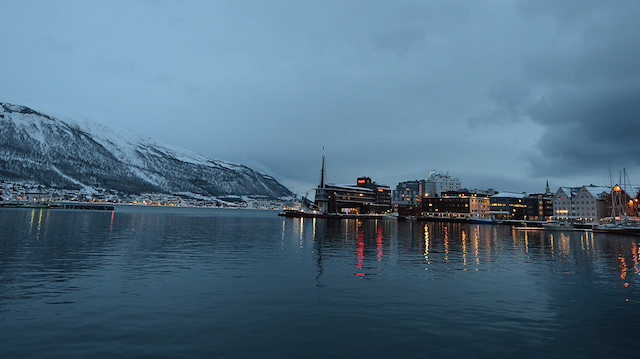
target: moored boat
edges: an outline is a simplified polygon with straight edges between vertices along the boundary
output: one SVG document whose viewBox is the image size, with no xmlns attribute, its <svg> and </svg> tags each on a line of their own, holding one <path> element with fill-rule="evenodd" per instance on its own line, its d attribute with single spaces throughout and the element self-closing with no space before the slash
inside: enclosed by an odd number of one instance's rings
<svg viewBox="0 0 640 359">
<path fill-rule="evenodd" d="M 497 224 L 497 220 L 496 222 L 492 217 L 472 216 L 468 218 L 468 223 L 475 224 Z"/>
<path fill-rule="evenodd" d="M 593 229 L 593 232 L 602 233 L 620 234 L 624 234 L 629 233 L 629 230 L 623 225 L 615 223 L 608 223 L 606 224 L 602 224 Z"/>
<path fill-rule="evenodd" d="M 550 220 L 542 224 L 542 225 L 545 230 L 556 231 L 572 231 L 573 229 L 573 225 L 571 222 L 567 222 L 555 220 Z"/>
</svg>

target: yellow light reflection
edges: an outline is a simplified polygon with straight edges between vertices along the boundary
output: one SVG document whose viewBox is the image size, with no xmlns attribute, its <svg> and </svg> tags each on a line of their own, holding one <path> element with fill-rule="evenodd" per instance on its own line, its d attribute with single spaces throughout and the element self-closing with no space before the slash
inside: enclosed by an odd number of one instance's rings
<svg viewBox="0 0 640 359">
<path fill-rule="evenodd" d="M 314 217 L 312 221 L 312 225 L 313 231 L 312 236 L 312 240 L 315 244 L 316 232 L 316 218 Z"/>
<path fill-rule="evenodd" d="M 449 245 L 448 227 L 444 225 L 444 242 L 445 252 L 445 256 L 444 260 L 448 262 L 449 246 Z"/>
<path fill-rule="evenodd" d="M 430 264 L 429 257 L 429 248 L 430 242 L 428 225 L 426 223 L 424 226 L 424 241 L 425 243 L 424 256 L 427 266 Z M 425 270 L 428 270 L 428 267 L 425 267 Z"/>
<path fill-rule="evenodd" d="M 475 230 L 474 228 L 473 240 L 474 252 L 476 265 L 478 265 L 480 264 L 479 257 L 479 226 L 476 226 Z"/>
<path fill-rule="evenodd" d="M 467 253 L 466 236 L 466 232 L 463 230 L 461 234 L 462 243 L 463 259 L 463 265 L 466 266 L 467 264 Z"/>
<path fill-rule="evenodd" d="M 638 249 L 636 246 L 632 246 L 631 248 L 634 267 L 635 274 L 639 272 L 638 263 Z"/>
<path fill-rule="evenodd" d="M 34 219 L 35 213 L 35 209 L 32 209 L 31 213 L 30 224 L 29 233 L 33 232 L 32 231 Z"/>
<path fill-rule="evenodd" d="M 560 239 L 560 252 L 565 256 L 569 256 L 570 254 L 570 241 L 569 237 L 565 234 L 561 232 Z"/>
<path fill-rule="evenodd" d="M 621 252 L 619 250 L 618 262 L 619 260 L 620 277 L 621 279 L 626 280 L 626 277 L 628 270 L 627 266 L 626 261 Z M 624 286 L 628 286 L 628 283 L 624 283 Z"/>
<path fill-rule="evenodd" d="M 37 234 L 36 239 L 38 240 L 39 238 L 41 227 L 42 218 L 43 210 L 41 209 L 40 208 L 39 213 L 38 221 Z"/>
</svg>

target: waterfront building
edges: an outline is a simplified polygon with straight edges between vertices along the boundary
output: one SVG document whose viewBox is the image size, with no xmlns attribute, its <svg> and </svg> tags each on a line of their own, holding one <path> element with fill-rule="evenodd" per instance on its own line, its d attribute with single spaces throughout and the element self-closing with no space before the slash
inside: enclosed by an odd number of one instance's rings
<svg viewBox="0 0 640 359">
<path fill-rule="evenodd" d="M 573 220 L 589 222 L 596 222 L 609 215 L 611 207 L 607 205 L 607 201 L 611 200 L 610 194 L 612 189 L 609 187 L 589 185 L 580 187 L 560 187 L 553 198 L 553 204 L 554 218 L 558 220 Z"/>
<path fill-rule="evenodd" d="M 527 204 L 526 193 L 501 192 L 490 197 L 490 213 L 494 218 L 498 219 L 521 220 L 527 219 Z"/>
<path fill-rule="evenodd" d="M 570 218 L 570 214 L 572 205 L 572 201 L 575 196 L 580 189 L 580 187 L 559 187 L 559 188 L 554 197 L 553 202 L 554 219 L 559 220 L 567 220 Z"/>
<path fill-rule="evenodd" d="M 452 191 L 460 191 L 462 185 L 459 177 L 452 177 L 447 174 L 431 173 L 430 177 L 425 181 L 424 194 L 430 196 L 440 196 L 443 192 Z"/>
<path fill-rule="evenodd" d="M 401 216 L 419 216 L 421 213 L 421 202 L 423 195 L 424 197 L 425 180 L 415 180 L 402 182 L 397 185 L 395 190 L 393 191 L 392 202 L 393 209 Z"/>
<path fill-rule="evenodd" d="M 377 184 L 368 177 L 359 177 L 356 185 L 347 185 L 325 184 L 323 188 L 316 188 L 315 203 L 323 213 L 339 213 L 368 214 L 385 213 L 391 209 L 391 191 L 389 186 Z"/>
<path fill-rule="evenodd" d="M 400 182 L 397 186 L 393 193 L 392 202 L 395 208 L 399 205 L 412 206 L 419 205 L 422 197 L 424 196 L 425 180 L 415 180 L 411 181 Z"/>
<path fill-rule="evenodd" d="M 592 222 L 597 222 L 601 219 L 607 216 L 607 198 L 611 192 L 611 188 L 609 187 L 595 186 L 591 185 L 581 187 L 577 194 L 573 199 L 572 208 L 570 214 L 571 217 L 579 221 Z"/>
<path fill-rule="evenodd" d="M 638 217 L 638 201 L 640 194 L 640 188 L 636 186 L 631 186 L 629 185 L 625 186 L 615 185 L 605 200 L 607 216 L 618 218 L 626 217 L 627 218 L 633 218 Z"/>
<path fill-rule="evenodd" d="M 325 183 L 326 170 L 325 159 L 323 155 L 320 176 L 320 184 L 315 190 L 315 205 L 324 213 L 341 213 L 368 214 L 385 213 L 391 209 L 391 191 L 389 186 L 377 184 L 368 177 L 361 177 L 357 179 L 356 185 L 338 185 Z"/>
<path fill-rule="evenodd" d="M 534 193 L 526 196 L 525 201 L 527 206 L 526 211 L 526 219 L 544 221 L 552 219 L 554 214 L 553 209 L 553 201 L 554 195 L 551 191 L 547 180 L 545 189 L 545 193 Z"/>
<path fill-rule="evenodd" d="M 553 208 L 553 195 L 548 192 L 546 193 L 538 193 L 530 194 L 525 197 L 526 211 L 526 219 L 544 221 L 549 220 L 553 217 L 554 213 Z"/>
<path fill-rule="evenodd" d="M 490 206 L 489 198 L 485 195 L 473 193 L 466 191 L 448 191 L 442 193 L 441 196 L 428 196 L 422 198 L 422 214 L 426 216 L 434 217 L 455 218 L 462 219 L 474 217 L 488 217 Z"/>
</svg>

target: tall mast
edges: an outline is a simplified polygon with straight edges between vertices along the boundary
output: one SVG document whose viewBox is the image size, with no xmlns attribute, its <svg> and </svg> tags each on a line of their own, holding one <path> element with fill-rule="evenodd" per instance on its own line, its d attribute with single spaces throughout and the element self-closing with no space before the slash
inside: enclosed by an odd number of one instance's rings
<svg viewBox="0 0 640 359">
<path fill-rule="evenodd" d="M 321 169 L 321 173 L 320 184 L 319 188 L 324 188 L 325 186 L 325 176 L 326 170 L 325 163 L 324 146 L 323 148 L 322 165 Z"/>
</svg>

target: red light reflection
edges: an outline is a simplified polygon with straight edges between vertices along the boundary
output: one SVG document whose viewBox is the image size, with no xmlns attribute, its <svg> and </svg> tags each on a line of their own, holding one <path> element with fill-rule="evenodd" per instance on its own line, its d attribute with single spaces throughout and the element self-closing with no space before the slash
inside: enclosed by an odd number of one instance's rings
<svg viewBox="0 0 640 359">
<path fill-rule="evenodd" d="M 383 234 L 382 233 L 382 227 L 380 224 L 377 229 L 377 255 L 378 261 L 382 261 L 383 250 L 382 245 Z"/>
<path fill-rule="evenodd" d="M 110 222 L 110 235 L 112 232 L 113 226 L 114 216 L 115 210 L 112 210 L 112 212 Z"/>
<path fill-rule="evenodd" d="M 364 239 L 363 241 L 364 234 L 362 230 L 358 232 L 357 239 L 356 253 L 357 255 L 357 263 L 356 268 L 362 270 L 362 266 L 364 259 Z M 355 274 L 357 276 L 364 277 L 365 273 L 359 272 Z"/>
</svg>

